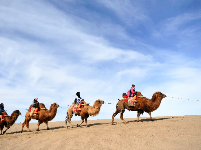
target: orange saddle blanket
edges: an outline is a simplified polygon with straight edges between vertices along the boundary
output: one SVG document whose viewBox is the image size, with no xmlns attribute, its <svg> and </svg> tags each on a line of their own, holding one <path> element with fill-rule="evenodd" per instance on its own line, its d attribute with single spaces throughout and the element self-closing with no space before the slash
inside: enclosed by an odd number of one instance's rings
<svg viewBox="0 0 201 150">
<path fill-rule="evenodd" d="M 81 104 L 74 104 L 73 109 L 74 114 L 79 114 L 79 109 L 80 111 L 83 106 L 84 108 L 84 105 L 81 105 L 85 103 L 83 102 L 79 103 Z"/>
<path fill-rule="evenodd" d="M 29 112 L 31 112 L 32 107 L 29 107 Z M 40 110 L 40 105 L 38 110 L 39 112 Z"/>
<path fill-rule="evenodd" d="M 129 97 L 128 100 L 128 106 L 135 106 L 135 104 L 137 101 L 137 96 L 136 95 L 133 97 Z"/>
</svg>

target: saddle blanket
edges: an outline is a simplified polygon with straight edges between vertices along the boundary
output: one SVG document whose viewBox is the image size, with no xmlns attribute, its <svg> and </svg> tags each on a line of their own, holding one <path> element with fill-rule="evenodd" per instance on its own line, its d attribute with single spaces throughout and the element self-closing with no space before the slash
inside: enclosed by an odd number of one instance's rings
<svg viewBox="0 0 201 150">
<path fill-rule="evenodd" d="M 27 111 L 31 112 L 32 111 L 32 107 L 29 107 L 29 110 Z M 40 105 L 38 110 L 39 112 L 40 110 Z"/>
<path fill-rule="evenodd" d="M 6 112 L 2 112 L 2 114 L 3 117 L 2 117 L 4 120 L 5 116 L 7 116 L 7 113 Z"/>
<path fill-rule="evenodd" d="M 78 109 L 78 105 L 76 103 L 73 107 L 73 110 L 74 114 L 79 114 Z"/>
<path fill-rule="evenodd" d="M 129 97 L 128 100 L 128 106 L 135 106 L 136 101 L 137 103 L 136 96 L 133 97 Z"/>
</svg>

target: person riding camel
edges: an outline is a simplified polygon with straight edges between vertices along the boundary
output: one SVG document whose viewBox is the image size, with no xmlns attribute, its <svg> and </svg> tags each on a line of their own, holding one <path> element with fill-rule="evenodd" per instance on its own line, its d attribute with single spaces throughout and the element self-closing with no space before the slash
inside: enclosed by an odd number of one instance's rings
<svg viewBox="0 0 201 150">
<path fill-rule="evenodd" d="M 3 115 L 2 112 L 5 112 L 4 108 L 4 104 L 2 102 L 0 105 L 0 120 L 3 121 L 4 121 Z"/>
<path fill-rule="evenodd" d="M 82 99 L 80 96 L 80 92 L 77 92 L 76 94 L 77 96 L 74 101 L 75 104 L 77 104 L 78 110 L 81 110 L 80 106 Z"/>
<path fill-rule="evenodd" d="M 127 92 L 127 96 L 130 97 L 134 97 L 136 95 L 135 86 L 133 83 L 131 89 Z"/>
<path fill-rule="evenodd" d="M 32 107 L 30 115 L 31 117 L 33 114 L 37 114 L 39 109 L 39 105 L 38 98 L 36 96 L 33 101 L 33 104 L 31 105 Z"/>
<path fill-rule="evenodd" d="M 136 95 L 137 97 L 137 92 L 135 90 L 135 85 L 133 83 L 131 89 L 127 92 L 127 96 L 130 97 L 134 97 L 132 99 L 135 107 L 135 102 L 137 102 L 137 98 Z"/>
</svg>

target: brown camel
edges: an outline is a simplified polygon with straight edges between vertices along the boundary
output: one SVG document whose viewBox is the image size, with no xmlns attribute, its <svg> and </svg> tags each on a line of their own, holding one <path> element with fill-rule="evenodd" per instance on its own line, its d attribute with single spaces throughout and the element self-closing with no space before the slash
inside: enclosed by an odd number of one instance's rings
<svg viewBox="0 0 201 150">
<path fill-rule="evenodd" d="M 102 106 L 103 103 L 104 105 L 104 101 L 103 101 L 99 99 L 95 101 L 93 106 L 87 105 L 85 101 L 84 104 L 85 102 L 85 106 L 81 108 L 80 112 L 78 112 L 80 113 L 76 115 L 81 116 L 82 122 L 78 125 L 77 123 L 77 127 L 80 126 L 81 126 L 81 125 L 84 121 L 85 118 L 86 128 L 87 126 L 87 118 L 90 116 L 95 116 L 99 114 L 101 106 Z M 74 113 L 73 110 L 73 105 L 71 105 L 69 109 L 68 107 L 66 119 L 65 121 L 66 123 L 66 129 L 67 127 L 67 122 L 69 122 L 69 123 L 73 129 L 73 125 L 71 123 L 71 118 L 72 118 Z"/>
<path fill-rule="evenodd" d="M 1 133 L 1 135 L 4 127 L 4 125 L 7 129 L 3 132 L 3 134 L 6 133 L 7 130 L 14 124 L 17 119 L 19 115 L 21 115 L 20 111 L 18 110 L 14 110 L 16 111 L 12 111 L 14 112 L 10 115 L 12 116 L 5 116 L 5 117 L 4 121 L 0 121 L 0 125 Z"/>
<path fill-rule="evenodd" d="M 42 103 L 40 103 L 40 112 L 39 110 L 37 115 L 30 116 L 30 112 L 28 111 L 25 116 L 25 120 L 22 125 L 22 129 L 21 132 L 22 132 L 25 125 L 26 123 L 26 126 L 28 129 L 30 133 L 29 124 L 29 123 L 31 119 L 35 119 L 38 120 L 38 126 L 37 131 L 39 131 L 39 125 L 44 122 L 46 124 L 47 128 L 47 130 L 49 130 L 48 123 L 48 121 L 50 121 L 55 117 L 57 112 L 57 107 L 58 109 L 59 105 L 55 103 L 51 104 L 50 109 L 51 110 L 47 110 L 44 104 Z"/>
<path fill-rule="evenodd" d="M 119 112 L 120 114 L 120 118 L 126 123 L 127 123 L 123 118 L 123 113 L 125 112 L 125 108 L 126 109 L 130 111 L 137 111 L 137 118 L 138 116 L 137 122 L 139 122 L 139 116 L 144 113 L 144 111 L 148 113 L 150 116 L 151 120 L 153 120 L 151 116 L 151 112 L 155 111 L 160 105 L 162 99 L 166 97 L 166 95 L 160 92 L 155 92 L 152 97 L 152 99 L 149 99 L 145 97 L 139 92 L 137 92 L 137 102 L 135 107 L 133 106 L 128 106 L 128 101 L 124 101 L 124 99 L 120 100 L 117 104 L 116 107 L 116 111 L 112 116 L 112 124 L 113 126 L 114 118 Z"/>
</svg>

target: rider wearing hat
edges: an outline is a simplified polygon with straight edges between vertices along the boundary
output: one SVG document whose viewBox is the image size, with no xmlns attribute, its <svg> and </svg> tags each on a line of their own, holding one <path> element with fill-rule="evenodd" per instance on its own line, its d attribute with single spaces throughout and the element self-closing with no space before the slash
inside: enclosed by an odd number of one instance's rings
<svg viewBox="0 0 201 150">
<path fill-rule="evenodd" d="M 39 105 L 38 98 L 36 96 L 35 99 L 34 98 L 32 106 L 34 110 L 33 114 L 34 112 L 34 114 L 38 113 Z"/>
<path fill-rule="evenodd" d="M 77 96 L 74 101 L 75 105 L 76 103 L 78 107 L 78 110 L 82 110 L 80 108 L 81 101 L 83 100 L 80 96 L 80 92 L 77 92 L 76 94 Z"/>
<path fill-rule="evenodd" d="M 137 101 L 137 92 L 135 90 L 135 86 L 133 83 L 131 88 L 127 93 L 128 98 L 129 97 L 133 97 L 131 101 L 131 103 L 132 101 L 134 108 L 136 104 L 135 104 Z"/>
<path fill-rule="evenodd" d="M 133 83 L 131 89 L 127 92 L 127 96 L 130 97 L 134 97 L 136 95 L 135 86 Z"/>
<path fill-rule="evenodd" d="M 79 104 L 81 102 L 82 98 L 80 96 L 80 92 L 77 92 L 76 94 L 77 96 L 74 101 L 75 104 Z"/>
<path fill-rule="evenodd" d="M 5 112 L 4 108 L 4 104 L 2 102 L 0 105 L 0 120 L 3 121 L 4 120 L 2 112 Z"/>
</svg>

